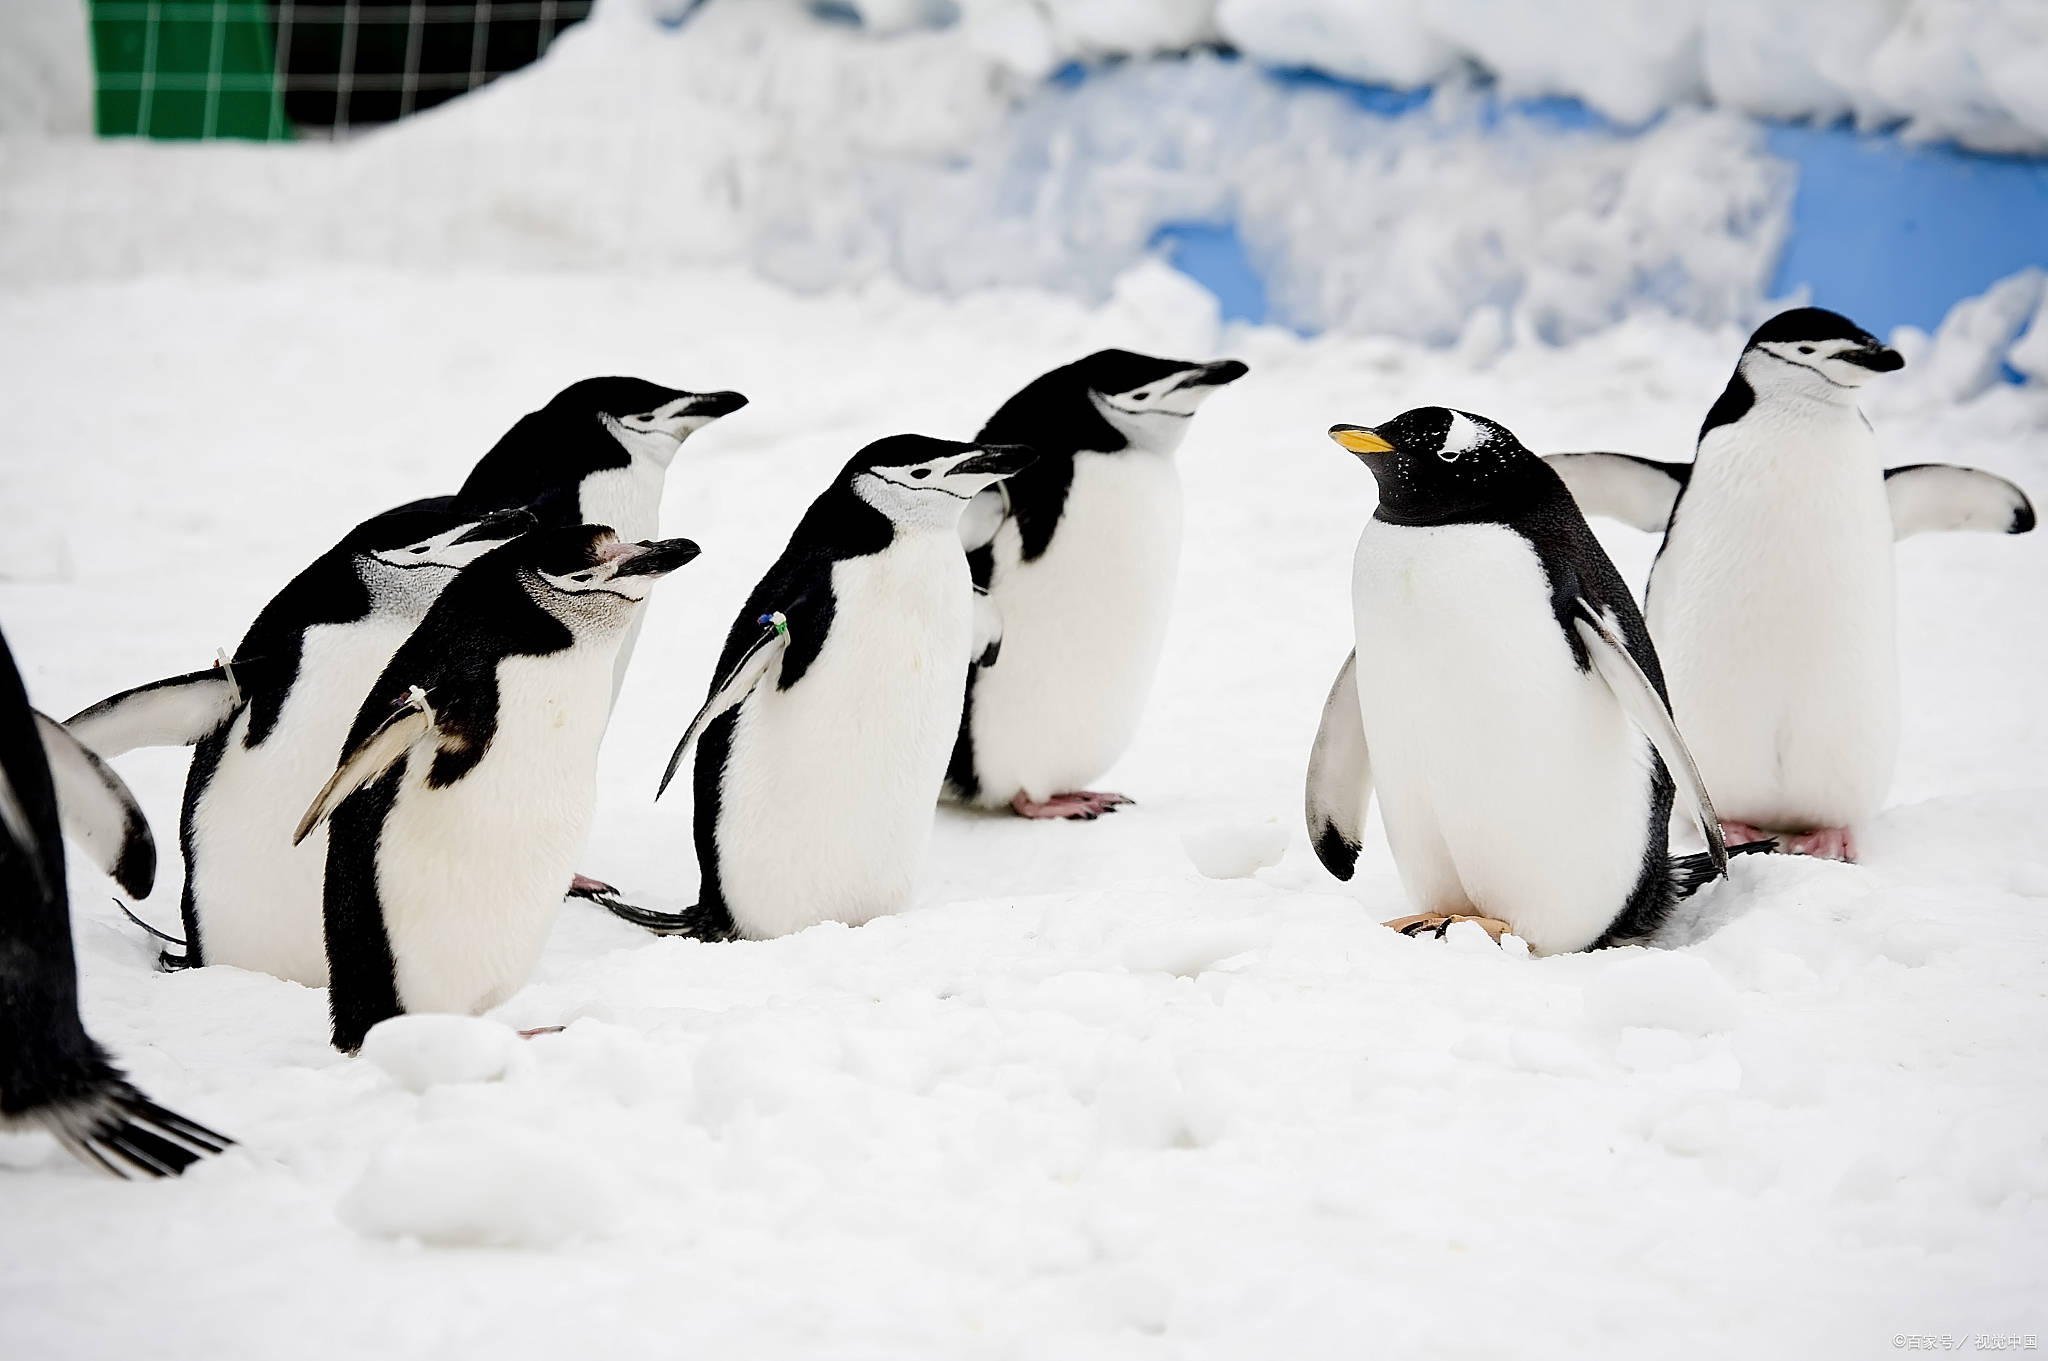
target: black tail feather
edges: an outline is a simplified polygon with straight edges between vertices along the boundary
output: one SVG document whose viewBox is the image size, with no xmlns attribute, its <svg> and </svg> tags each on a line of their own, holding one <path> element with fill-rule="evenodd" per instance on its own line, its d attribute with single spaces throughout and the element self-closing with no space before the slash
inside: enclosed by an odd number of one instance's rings
<svg viewBox="0 0 2048 1361">
<path fill-rule="evenodd" d="M 79 1159 L 121 1178 L 178 1176 L 203 1157 L 222 1152 L 235 1143 L 231 1138 L 156 1104 L 114 1073 L 108 1076 L 95 1096 L 46 1108 L 37 1113 L 60 1142 Z"/>
<path fill-rule="evenodd" d="M 615 897 L 593 896 L 590 900 L 603 906 L 613 915 L 658 935 L 679 936 L 713 942 L 731 940 L 735 934 L 727 922 L 715 922 L 696 905 L 681 913 L 666 913 L 629 904 Z"/>
<path fill-rule="evenodd" d="M 180 937 L 174 936 L 152 925 L 138 916 L 124 901 L 117 897 L 112 900 L 125 917 L 133 924 L 157 939 L 184 951 L 189 948 L 186 940 Z"/>
<path fill-rule="evenodd" d="M 1711 854 L 1704 852 L 1671 857 L 1671 877 L 1675 894 L 1674 901 L 1683 901 L 1717 878 L 1724 877 L 1725 871 L 1716 866 Z M 1776 852 L 1777 844 L 1774 840 L 1766 839 L 1726 847 L 1728 857 L 1746 854 L 1767 854 Z"/>
</svg>

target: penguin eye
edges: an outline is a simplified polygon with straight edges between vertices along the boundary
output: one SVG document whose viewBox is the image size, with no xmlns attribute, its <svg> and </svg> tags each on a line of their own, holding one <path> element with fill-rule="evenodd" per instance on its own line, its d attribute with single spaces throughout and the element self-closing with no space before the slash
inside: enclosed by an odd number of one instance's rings
<svg viewBox="0 0 2048 1361">
<path fill-rule="evenodd" d="M 1150 391 L 1132 393 L 1132 400 L 1140 402 L 1149 400 L 1151 396 Z"/>
<path fill-rule="evenodd" d="M 931 469 L 921 467 L 913 469 L 911 473 L 912 477 L 920 480 L 929 477 Z"/>
<path fill-rule="evenodd" d="M 591 580 L 593 573 L 586 571 L 572 575 L 571 580 L 579 582 L 586 582 Z"/>
<path fill-rule="evenodd" d="M 1814 353 L 1815 347 L 1808 345 L 1800 345 L 1798 348 L 1800 353 L 1805 354 L 1810 354 Z"/>
<path fill-rule="evenodd" d="M 428 545 L 425 544 L 413 545 L 409 550 L 412 554 L 419 555 L 429 552 Z"/>
</svg>

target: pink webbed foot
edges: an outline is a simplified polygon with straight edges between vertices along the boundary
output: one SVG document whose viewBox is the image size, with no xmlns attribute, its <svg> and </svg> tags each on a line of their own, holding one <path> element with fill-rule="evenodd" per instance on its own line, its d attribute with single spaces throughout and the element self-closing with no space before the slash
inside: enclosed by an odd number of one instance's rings
<svg viewBox="0 0 2048 1361">
<path fill-rule="evenodd" d="M 571 885 L 565 896 L 595 900 L 601 900 L 607 898 L 616 898 L 618 891 L 615 887 L 594 878 L 578 873 L 573 876 Z"/>
<path fill-rule="evenodd" d="M 1122 794 L 1092 791 L 1071 791 L 1055 794 L 1044 801 L 1034 801 L 1021 792 L 1012 799 L 1011 806 L 1016 815 L 1028 818 L 1051 819 L 1092 820 L 1122 805 L 1132 804 L 1132 800 Z"/>
<path fill-rule="evenodd" d="M 1853 863 L 1858 859 L 1852 830 L 1846 826 L 1821 829 L 1785 838 L 1781 844 L 1787 853 Z"/>
<path fill-rule="evenodd" d="M 561 1033 L 567 1028 L 561 1025 L 553 1025 L 524 1029 L 517 1031 L 521 1038 L 530 1040 L 542 1035 Z"/>
<path fill-rule="evenodd" d="M 1730 847 L 1760 841 L 1774 840 L 1775 834 L 1749 824 L 1724 820 L 1720 824 L 1725 844 Z"/>
</svg>

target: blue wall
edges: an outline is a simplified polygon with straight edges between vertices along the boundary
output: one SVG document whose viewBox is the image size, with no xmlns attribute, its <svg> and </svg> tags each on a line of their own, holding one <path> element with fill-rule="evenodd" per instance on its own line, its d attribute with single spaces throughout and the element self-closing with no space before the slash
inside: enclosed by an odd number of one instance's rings
<svg viewBox="0 0 2048 1361">
<path fill-rule="evenodd" d="M 1988 156 L 1945 145 L 1907 146 L 1892 134 L 1859 134 L 1848 127 L 1768 124 L 1765 135 L 1770 151 L 1798 167 L 1791 234 L 1773 280 L 1773 293 L 1784 297 L 1804 287 L 1814 304 L 1840 311 L 1881 336 L 1902 323 L 1932 330 L 1952 304 L 2031 264 L 2048 267 L 2048 158 Z M 1162 226 L 1153 242 L 1172 263 L 1216 292 L 1226 319 L 1266 320 L 1265 290 L 1231 222 L 1187 222 Z M 1429 94 L 1354 84 L 1309 71 L 1275 71 L 1274 80 L 1337 90 L 1355 103 L 1362 118 L 1388 119 L 1406 116 L 1426 103 Z M 1548 98 L 1494 104 L 1563 128 L 1612 127 L 1602 116 L 1572 99 Z M 1087 77 L 1083 68 L 1067 67 L 1054 78 L 1069 85 Z"/>
</svg>

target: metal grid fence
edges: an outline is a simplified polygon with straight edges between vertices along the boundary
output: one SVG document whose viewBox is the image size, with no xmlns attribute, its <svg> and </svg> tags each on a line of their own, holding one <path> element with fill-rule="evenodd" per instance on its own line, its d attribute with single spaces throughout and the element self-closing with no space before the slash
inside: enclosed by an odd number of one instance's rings
<svg viewBox="0 0 2048 1361">
<path fill-rule="evenodd" d="M 538 59 L 562 30 L 588 16 L 593 0 L 322 0 L 90 0 L 97 82 L 96 121 L 102 135 L 279 139 L 299 134 L 344 135 L 354 126 L 392 121 L 449 99 Z"/>
</svg>

